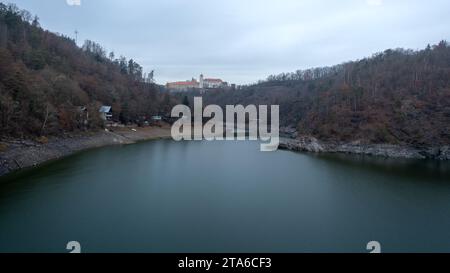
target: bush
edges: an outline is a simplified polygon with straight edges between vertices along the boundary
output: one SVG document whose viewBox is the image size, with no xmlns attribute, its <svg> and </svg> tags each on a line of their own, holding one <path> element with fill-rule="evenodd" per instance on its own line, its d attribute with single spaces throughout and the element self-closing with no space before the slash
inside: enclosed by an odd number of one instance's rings
<svg viewBox="0 0 450 273">
<path fill-rule="evenodd" d="M 8 145 L 3 143 L 0 143 L 0 152 L 2 152 L 6 151 L 6 150 L 8 147 Z"/>
<path fill-rule="evenodd" d="M 44 136 L 39 136 L 41 137 L 36 138 L 36 142 L 40 143 L 41 144 L 47 144 L 48 142 L 48 138 Z"/>
</svg>

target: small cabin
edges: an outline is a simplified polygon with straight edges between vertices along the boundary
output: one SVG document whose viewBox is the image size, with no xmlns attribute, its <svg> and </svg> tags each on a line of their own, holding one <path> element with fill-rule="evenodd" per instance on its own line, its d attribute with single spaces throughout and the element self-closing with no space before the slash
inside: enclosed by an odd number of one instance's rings
<svg viewBox="0 0 450 273">
<path fill-rule="evenodd" d="M 111 121 L 113 116 L 112 111 L 112 107 L 110 106 L 101 106 L 99 110 L 100 116 L 104 121 Z"/>
</svg>

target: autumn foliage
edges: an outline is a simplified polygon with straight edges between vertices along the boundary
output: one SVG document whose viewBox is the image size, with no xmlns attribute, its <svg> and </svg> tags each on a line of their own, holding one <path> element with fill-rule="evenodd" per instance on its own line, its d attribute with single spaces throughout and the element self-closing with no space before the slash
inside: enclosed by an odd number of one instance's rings
<svg viewBox="0 0 450 273">
<path fill-rule="evenodd" d="M 314 136 L 322 140 L 343 142 L 356 141 L 364 143 L 387 143 L 417 146 L 437 146 L 450 144 L 450 45 L 443 41 L 438 44 L 418 51 L 400 49 L 384 51 L 367 58 L 330 67 L 311 69 L 271 76 L 266 80 L 239 90 L 210 92 L 205 97 L 205 101 L 222 105 L 229 104 L 280 104 L 280 117 L 282 125 L 297 128 L 299 134 Z"/>
<path fill-rule="evenodd" d="M 142 67 L 132 60 L 128 60 L 124 57 L 115 58 L 113 53 L 108 55 L 99 44 L 87 40 L 82 48 L 78 47 L 73 39 L 41 29 L 37 16 L 33 18 L 27 11 L 20 10 L 14 5 L 5 5 L 0 2 L 0 136 L 26 137 L 38 135 L 58 134 L 65 131 L 92 129 L 102 126 L 98 111 L 100 105 L 113 105 L 114 119 L 123 123 L 138 122 L 152 115 L 169 110 L 173 102 L 169 95 L 162 93 L 159 87 L 144 77 Z M 86 115 L 79 115 L 80 107 L 85 107 L 89 114 L 89 124 L 82 122 Z"/>
</svg>

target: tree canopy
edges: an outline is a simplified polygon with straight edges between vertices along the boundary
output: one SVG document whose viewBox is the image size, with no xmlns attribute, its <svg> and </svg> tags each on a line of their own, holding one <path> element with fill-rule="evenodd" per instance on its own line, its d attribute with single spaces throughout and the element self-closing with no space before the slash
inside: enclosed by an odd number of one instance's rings
<svg viewBox="0 0 450 273">
<path fill-rule="evenodd" d="M 72 38 L 50 32 L 41 28 L 38 18 L 12 4 L 8 5 L 0 3 L 0 136 L 21 136 L 45 134 L 55 134 L 65 131 L 79 130 L 81 126 L 79 107 L 86 107 L 92 120 L 88 127 L 95 128 L 101 126 L 98 116 L 99 105 L 109 105 L 113 107 L 114 119 L 125 123 L 136 122 L 145 117 L 168 110 L 175 102 L 171 96 L 163 93 L 160 87 L 145 79 L 142 67 L 133 60 L 122 56 L 116 59 L 114 53 L 110 54 L 99 44 L 88 39 L 80 49 Z"/>
<path fill-rule="evenodd" d="M 322 140 L 335 141 L 358 141 L 374 143 L 389 143 L 413 145 L 450 145 L 450 46 L 445 40 L 437 44 L 418 51 L 401 49 L 389 50 L 375 54 L 371 57 L 330 67 L 316 68 L 269 76 L 266 80 L 235 91 L 222 91 L 208 92 L 204 97 L 205 103 L 215 103 L 220 105 L 233 104 L 280 104 L 280 117 L 282 125 L 297 128 L 299 134 L 314 136 Z"/>
</svg>

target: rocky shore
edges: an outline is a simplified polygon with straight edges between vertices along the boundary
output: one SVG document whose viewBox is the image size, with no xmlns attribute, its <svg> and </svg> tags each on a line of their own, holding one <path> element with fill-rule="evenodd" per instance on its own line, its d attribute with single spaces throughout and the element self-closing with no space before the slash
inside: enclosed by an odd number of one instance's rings
<svg viewBox="0 0 450 273">
<path fill-rule="evenodd" d="M 50 138 L 44 143 L 32 140 L 4 140 L 0 141 L 0 176 L 4 175 L 16 170 L 36 166 L 47 161 L 64 157 L 83 150 L 111 145 L 124 144 L 130 144 L 145 140 L 165 138 L 170 138 L 170 128 L 167 124 L 161 127 L 131 128 L 133 127 L 114 128 L 102 131 L 71 134 L 59 137 Z"/>
<path fill-rule="evenodd" d="M 349 143 L 327 143 L 317 140 L 316 138 L 303 136 L 297 136 L 294 138 L 280 138 L 280 149 L 285 149 L 287 150 L 320 153 L 341 153 L 367 155 L 393 158 L 424 159 L 450 160 L 450 146 L 436 147 L 420 148 L 386 144 L 364 144 L 357 141 Z"/>
<path fill-rule="evenodd" d="M 111 145 L 130 144 L 145 140 L 167 138 L 171 138 L 170 125 L 165 125 L 161 127 L 156 127 L 135 128 L 131 127 L 115 128 L 103 131 L 72 134 L 48 139 L 45 144 L 39 141 L 29 140 L 4 140 L 0 141 L 0 176 L 4 175 L 16 170 L 36 166 L 47 161 L 61 158 L 83 150 Z M 305 152 L 322 153 L 340 153 L 366 155 L 393 158 L 422 159 L 450 160 L 450 146 L 426 148 L 421 148 L 387 144 L 364 144 L 357 141 L 349 143 L 333 143 L 320 141 L 313 137 L 299 136 L 291 137 L 284 135 L 280 140 L 280 149 Z"/>
</svg>

